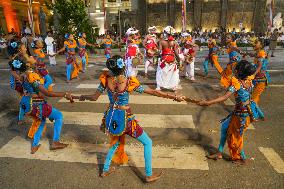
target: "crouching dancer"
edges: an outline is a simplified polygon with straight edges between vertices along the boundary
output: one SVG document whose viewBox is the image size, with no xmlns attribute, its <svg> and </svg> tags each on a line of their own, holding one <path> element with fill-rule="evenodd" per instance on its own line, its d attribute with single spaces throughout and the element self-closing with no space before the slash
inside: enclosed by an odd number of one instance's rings
<svg viewBox="0 0 284 189">
<path fill-rule="evenodd" d="M 180 102 L 184 100 L 184 96 L 178 96 L 150 89 L 145 89 L 139 82 L 136 77 L 125 77 L 125 64 L 121 56 L 116 55 L 106 61 L 106 65 L 109 70 L 103 73 L 100 77 L 100 84 L 94 95 L 83 95 L 79 97 L 73 97 L 78 98 L 82 101 L 87 100 L 96 101 L 102 93 L 106 90 L 109 98 L 110 103 L 102 121 L 101 130 L 108 133 L 111 139 L 110 146 L 111 146 L 107 154 L 102 174 L 99 176 L 105 177 L 115 171 L 115 167 L 110 167 L 111 161 L 121 164 L 127 163 L 128 158 L 125 152 L 124 152 L 125 136 L 128 135 L 136 139 L 143 144 L 144 148 L 145 169 L 146 175 L 146 182 L 153 182 L 157 180 L 161 177 L 162 173 L 152 174 L 152 141 L 135 119 L 134 115 L 131 112 L 129 104 L 129 94 L 134 91 L 140 93 L 144 93 L 159 97 L 172 99 Z"/>
<path fill-rule="evenodd" d="M 32 144 L 31 150 L 31 154 L 33 154 L 38 150 L 40 146 L 39 141 L 40 141 L 45 124 L 47 118 L 54 122 L 54 129 L 53 142 L 51 143 L 50 150 L 64 149 L 67 145 L 60 142 L 60 134 L 63 122 L 63 116 L 61 112 L 47 103 L 45 97 L 45 96 L 52 97 L 64 97 L 72 102 L 72 97 L 70 93 L 64 92 L 51 92 L 46 89 L 39 75 L 32 70 L 29 65 L 25 59 L 17 56 L 9 62 L 9 64 L 13 70 L 20 72 L 20 76 L 23 88 L 25 92 L 25 96 L 21 99 L 21 110 L 19 116 L 19 121 L 22 121 L 25 115 L 41 120 L 40 125 L 35 133 Z M 23 45 L 22 48 L 26 48 Z"/>
<path fill-rule="evenodd" d="M 229 86 L 225 95 L 215 99 L 206 101 L 201 101 L 196 104 L 203 106 L 207 106 L 225 101 L 233 94 L 235 95 L 235 99 L 236 103 L 235 108 L 226 118 L 221 121 L 221 136 L 220 143 L 218 148 L 218 152 L 207 157 L 207 158 L 216 160 L 222 158 L 223 149 L 226 141 L 227 140 L 229 150 L 231 158 L 233 162 L 245 163 L 247 159 L 243 149 L 243 139 L 244 133 L 250 124 L 250 123 L 260 119 L 264 119 L 264 115 L 255 102 L 251 99 L 251 93 L 253 85 L 252 82 L 253 75 L 256 69 L 253 64 L 249 63 L 248 61 L 242 60 L 236 65 L 235 72 L 235 76 L 232 77 L 231 81 L 231 85 Z"/>
</svg>

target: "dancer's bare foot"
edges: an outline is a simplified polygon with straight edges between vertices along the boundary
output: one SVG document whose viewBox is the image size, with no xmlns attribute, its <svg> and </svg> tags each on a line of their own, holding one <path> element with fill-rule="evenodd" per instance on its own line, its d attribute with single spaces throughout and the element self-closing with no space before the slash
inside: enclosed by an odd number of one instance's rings
<svg viewBox="0 0 284 189">
<path fill-rule="evenodd" d="M 101 173 L 100 176 L 100 177 L 104 177 L 108 176 L 112 173 L 115 172 L 116 168 L 112 166 L 113 167 L 110 167 L 109 171 Z"/>
<path fill-rule="evenodd" d="M 163 172 L 159 172 L 161 173 L 156 173 L 151 176 L 146 176 L 146 181 L 147 183 L 151 183 L 156 181 L 162 176 Z"/>
<path fill-rule="evenodd" d="M 33 146 L 31 149 L 31 154 L 35 154 L 36 152 L 36 150 L 37 152 L 40 146 L 40 144 L 36 146 Z"/>
<path fill-rule="evenodd" d="M 70 80 L 66 80 L 66 83 L 70 84 L 72 82 Z"/>
<path fill-rule="evenodd" d="M 218 152 L 217 153 L 209 155 L 206 155 L 206 158 L 215 160 L 222 159 L 222 153 Z"/>
<path fill-rule="evenodd" d="M 65 148 L 69 145 L 67 144 L 66 144 L 59 142 L 54 142 L 56 141 L 52 142 L 51 147 L 50 145 L 50 150 L 56 150 Z"/>
</svg>

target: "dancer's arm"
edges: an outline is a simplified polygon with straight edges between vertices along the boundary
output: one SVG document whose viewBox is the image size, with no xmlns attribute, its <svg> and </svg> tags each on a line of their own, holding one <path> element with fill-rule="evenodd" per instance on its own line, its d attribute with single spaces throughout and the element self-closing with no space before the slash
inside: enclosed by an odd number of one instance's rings
<svg viewBox="0 0 284 189">
<path fill-rule="evenodd" d="M 155 90 L 148 88 L 149 89 L 145 89 L 144 92 L 144 93 L 154 96 L 165 98 L 174 100 L 179 102 L 184 101 L 186 97 L 184 96 L 179 96 L 171 94 L 165 93 L 161 91 Z"/>
<path fill-rule="evenodd" d="M 94 93 L 96 94 L 88 95 L 81 95 L 80 97 L 74 97 L 76 100 L 77 98 L 80 100 L 78 101 L 83 101 L 87 100 L 92 101 L 97 101 L 101 94 L 102 94 L 101 91 L 98 90 Z"/>
<path fill-rule="evenodd" d="M 254 74 L 254 76 L 261 71 L 262 66 L 262 62 L 260 61 L 258 61 L 257 66 L 257 68 Z"/>
<path fill-rule="evenodd" d="M 48 97 L 63 97 L 67 99 L 68 100 L 70 100 L 70 102 L 73 102 L 72 94 L 68 92 L 52 92 L 45 89 L 43 85 L 39 85 L 39 89 L 42 94 Z"/>
<path fill-rule="evenodd" d="M 203 106 L 210 106 L 210 105 L 222 102 L 228 99 L 233 93 L 229 91 L 227 91 L 223 96 L 210 100 L 203 100 L 197 103 L 198 105 Z"/>
<path fill-rule="evenodd" d="M 53 54 L 56 55 L 60 53 L 65 51 L 66 47 L 65 45 L 64 47 L 58 50 L 57 53 Z"/>
</svg>

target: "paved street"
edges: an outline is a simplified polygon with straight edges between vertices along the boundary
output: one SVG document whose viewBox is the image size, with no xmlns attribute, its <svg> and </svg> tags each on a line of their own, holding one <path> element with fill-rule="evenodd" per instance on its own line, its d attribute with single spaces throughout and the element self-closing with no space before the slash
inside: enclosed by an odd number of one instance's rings
<svg viewBox="0 0 284 189">
<path fill-rule="evenodd" d="M 200 107 L 194 104 L 180 103 L 147 95 L 133 94 L 130 98 L 132 110 L 141 125 L 153 140 L 153 164 L 154 172 L 164 170 L 164 176 L 154 184 L 145 184 L 141 178 L 144 174 L 143 147 L 130 137 L 127 138 L 126 150 L 130 157 L 129 165 L 121 167 L 113 174 L 105 178 L 99 178 L 99 174 L 108 148 L 108 137 L 99 130 L 100 121 L 109 101 L 105 93 L 97 102 L 76 102 L 72 104 L 61 98 L 48 98 L 49 103 L 61 111 L 64 116 L 64 124 L 62 129 L 61 140 L 71 145 L 65 149 L 57 151 L 49 151 L 49 143 L 52 138 L 53 129 L 51 123 L 48 123 L 48 128 L 41 141 L 41 147 L 36 154 L 30 155 L 30 148 L 31 142 L 26 136 L 31 121 L 21 126 L 17 125 L 18 104 L 19 98 L 9 86 L 9 70 L 7 64 L 7 59 L 0 59 L 0 188 L 6 189 L 27 188 L 65 188 L 130 188 L 217 188 L 284 188 L 284 106 L 283 102 L 284 84 L 284 49 L 276 50 L 275 57 L 270 59 L 270 71 L 272 82 L 261 97 L 260 106 L 266 115 L 266 121 L 253 123 L 245 133 L 244 149 L 251 160 L 246 166 L 237 165 L 230 162 L 227 155 L 224 160 L 215 161 L 206 159 L 205 155 L 216 151 L 220 135 L 219 120 L 227 116 L 229 112 L 233 109 L 234 101 L 233 97 L 224 103 L 208 107 Z M 71 91 L 75 94 L 92 94 L 96 89 L 99 82 L 98 77 L 105 67 L 103 55 L 91 55 L 86 73 L 80 75 L 80 80 L 75 80 L 70 84 L 65 83 L 65 69 L 64 56 L 57 57 L 58 66 L 48 68 L 54 80 L 54 91 Z M 196 82 L 191 82 L 182 77 L 181 82 L 182 90 L 178 92 L 193 98 L 202 99 L 213 98 L 225 92 L 219 85 L 219 77 L 212 67 L 207 78 L 203 76 L 202 62 L 207 51 L 203 51 L 198 54 L 196 65 Z M 138 76 L 142 84 L 155 89 L 155 73 L 152 69 L 149 79 Z M 227 63 L 225 55 L 221 60 L 223 66 Z M 143 67 L 141 67 L 138 75 L 143 75 Z M 228 154 L 227 148 L 224 153 Z"/>
</svg>

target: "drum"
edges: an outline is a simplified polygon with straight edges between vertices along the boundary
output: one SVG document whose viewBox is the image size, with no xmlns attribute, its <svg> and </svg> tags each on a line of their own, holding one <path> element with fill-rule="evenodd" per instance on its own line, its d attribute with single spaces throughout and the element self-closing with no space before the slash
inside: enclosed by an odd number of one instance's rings
<svg viewBox="0 0 284 189">
<path fill-rule="evenodd" d="M 152 49 L 147 49 L 146 53 L 147 55 L 147 57 L 153 57 L 155 55 L 156 51 Z"/>
<path fill-rule="evenodd" d="M 143 62 L 143 55 L 140 53 L 138 53 L 137 56 L 132 59 L 132 66 L 136 67 L 137 66 L 142 64 Z"/>
<path fill-rule="evenodd" d="M 191 55 L 187 55 L 185 58 L 185 63 L 187 64 L 191 64 L 192 63 L 193 57 Z"/>
</svg>

